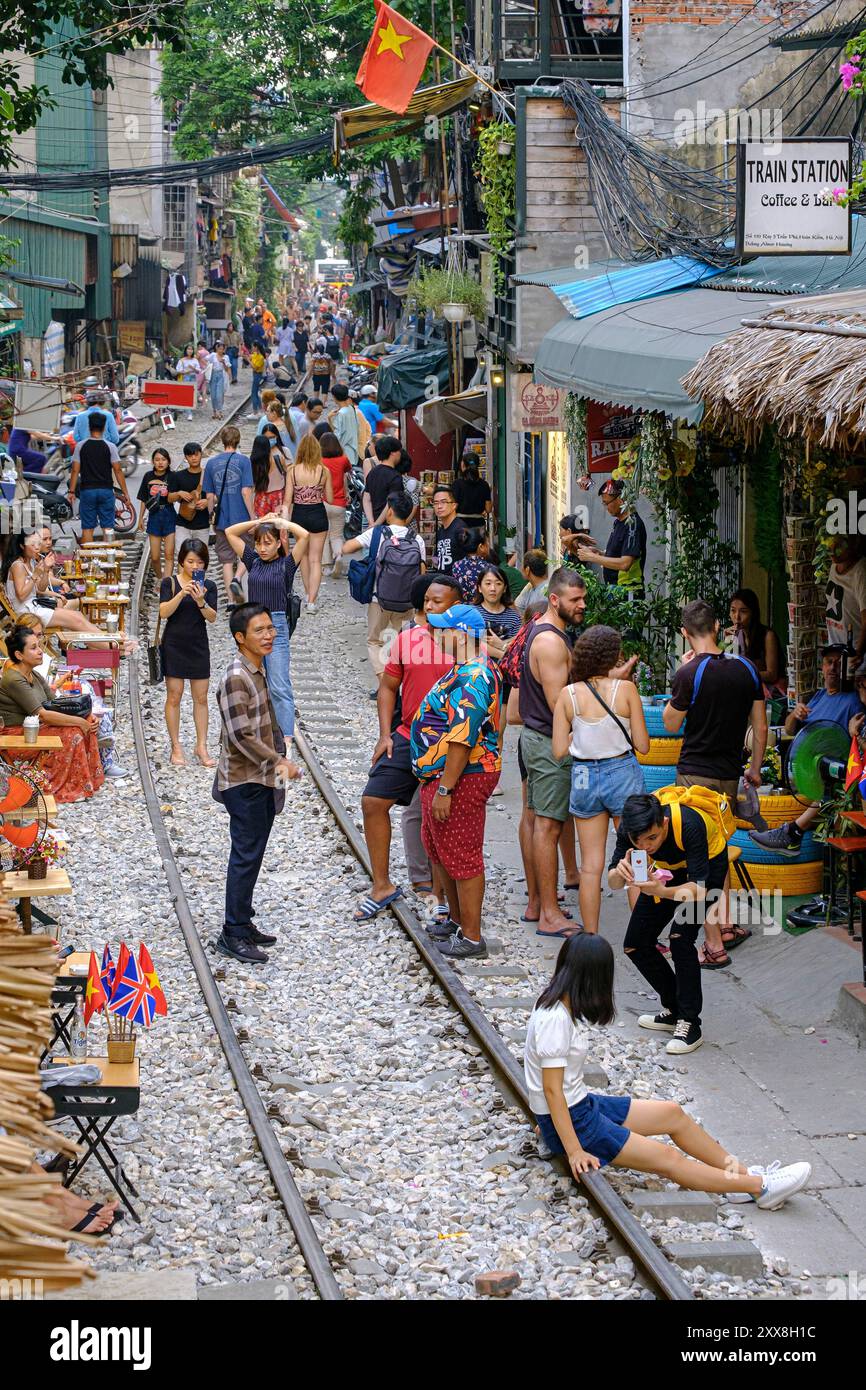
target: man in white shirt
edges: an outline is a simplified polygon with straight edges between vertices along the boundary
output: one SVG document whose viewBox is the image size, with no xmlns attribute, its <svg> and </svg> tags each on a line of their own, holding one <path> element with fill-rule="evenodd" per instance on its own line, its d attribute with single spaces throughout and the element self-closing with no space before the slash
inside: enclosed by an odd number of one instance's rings
<svg viewBox="0 0 866 1390">
<path fill-rule="evenodd" d="M 368 657 L 378 681 L 388 660 L 388 654 L 394 634 L 400 631 L 405 621 L 411 619 L 413 611 L 410 602 L 406 611 L 390 611 L 379 606 L 377 590 L 368 606 L 367 629 Z M 419 566 L 414 579 L 424 572 L 427 551 L 423 539 L 406 524 L 415 508 L 411 497 L 404 492 L 390 497 L 385 512 L 384 523 L 393 539 L 400 540 L 408 536 L 414 537 L 419 553 Z M 360 551 L 364 559 L 369 555 L 375 527 L 371 527 L 358 536 L 346 542 L 343 547 L 343 555 L 350 555 Z M 377 560 L 380 554 L 384 538 L 379 541 Z M 370 698 L 375 698 L 377 691 L 373 691 Z"/>
<path fill-rule="evenodd" d="M 338 407 L 329 416 L 332 430 L 341 443 L 344 453 L 353 467 L 357 464 L 359 456 L 359 429 L 356 409 L 349 399 L 348 388 L 342 383 L 336 383 L 332 388 L 332 395 Z"/>
<path fill-rule="evenodd" d="M 826 589 L 826 615 L 827 639 L 829 643 L 845 645 L 851 631 L 855 653 L 854 664 L 858 664 L 866 654 L 866 558 L 862 553 L 862 541 L 860 537 L 837 537 L 834 546 L 834 558 Z"/>
</svg>

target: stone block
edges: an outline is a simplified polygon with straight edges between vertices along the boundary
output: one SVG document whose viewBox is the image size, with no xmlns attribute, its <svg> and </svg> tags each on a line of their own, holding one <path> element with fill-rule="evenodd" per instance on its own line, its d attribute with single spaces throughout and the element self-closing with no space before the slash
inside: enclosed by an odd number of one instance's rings
<svg viewBox="0 0 866 1390">
<path fill-rule="evenodd" d="M 634 1191 L 630 1197 L 630 1205 L 637 1216 L 647 1213 L 655 1219 L 664 1220 L 674 1218 L 691 1222 L 713 1222 L 717 1220 L 718 1206 L 708 1194 L 678 1190 L 668 1190 L 656 1191 Z"/>
<path fill-rule="evenodd" d="M 89 1281 L 81 1286 L 47 1294 L 48 1300 L 78 1301 L 195 1301 L 197 1297 L 196 1280 L 192 1271 L 160 1269 L 144 1273 L 123 1272 L 98 1274 L 95 1280 Z"/>
<path fill-rule="evenodd" d="M 519 1274 L 515 1271 L 493 1270 L 475 1276 L 475 1288 L 478 1296 L 495 1297 L 506 1297 L 520 1286 L 521 1280 Z"/>
<path fill-rule="evenodd" d="M 761 1251 L 751 1241 L 739 1239 L 699 1242 L 681 1241 L 665 1242 L 662 1248 L 674 1263 L 685 1269 L 693 1269 L 699 1266 L 711 1273 L 717 1272 L 745 1279 L 761 1278 L 765 1272 Z"/>
<path fill-rule="evenodd" d="M 198 1286 L 198 1301 L 297 1301 L 298 1295 L 294 1286 L 289 1278 L 274 1278 L 242 1282 L 233 1282 L 215 1285 Z"/>
</svg>

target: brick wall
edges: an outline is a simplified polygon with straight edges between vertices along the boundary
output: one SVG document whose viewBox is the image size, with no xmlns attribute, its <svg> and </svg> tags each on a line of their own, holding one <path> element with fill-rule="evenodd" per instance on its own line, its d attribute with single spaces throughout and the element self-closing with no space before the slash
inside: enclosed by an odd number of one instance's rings
<svg viewBox="0 0 866 1390">
<path fill-rule="evenodd" d="M 731 25 L 747 17 L 751 23 L 771 23 L 781 19 L 786 26 L 805 20 L 814 9 L 813 5 L 802 0 L 767 0 L 755 6 L 754 0 L 631 0 L 631 29 L 663 24 Z"/>
</svg>

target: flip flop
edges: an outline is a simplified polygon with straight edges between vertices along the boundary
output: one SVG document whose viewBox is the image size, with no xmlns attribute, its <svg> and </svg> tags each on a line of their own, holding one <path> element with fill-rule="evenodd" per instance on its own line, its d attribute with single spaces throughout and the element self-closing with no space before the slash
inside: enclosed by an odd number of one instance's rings
<svg viewBox="0 0 866 1390">
<path fill-rule="evenodd" d="M 535 933 L 537 937 L 553 939 L 558 938 L 569 939 L 574 936 L 583 932 L 582 926 L 578 925 L 572 928 L 562 929 L 552 932 L 537 929 Z"/>
<path fill-rule="evenodd" d="M 76 1233 L 83 1233 L 94 1236 L 101 1237 L 109 1234 L 117 1218 L 115 1216 L 109 1224 L 103 1229 L 94 1231 L 85 1231 L 85 1227 L 90 1223 L 99 1212 L 102 1204 L 96 1203 L 89 1207 L 87 1211 L 78 1223 L 70 1229 Z"/>
<path fill-rule="evenodd" d="M 530 917 L 525 914 L 520 917 L 520 921 L 525 923 L 532 924 L 538 923 L 540 921 L 540 917 Z M 561 909 L 561 914 L 566 918 L 573 921 L 573 914 L 566 909 Z M 546 935 L 550 933 L 543 933 Z"/>
<path fill-rule="evenodd" d="M 371 921 L 394 902 L 402 896 L 402 889 L 398 887 L 394 892 L 382 900 L 378 901 L 369 896 L 365 897 L 360 904 L 360 911 L 352 916 L 355 922 Z"/>
<path fill-rule="evenodd" d="M 564 890 L 571 890 L 576 891 L 579 889 L 580 885 L 579 881 L 575 883 L 564 883 Z"/>
</svg>

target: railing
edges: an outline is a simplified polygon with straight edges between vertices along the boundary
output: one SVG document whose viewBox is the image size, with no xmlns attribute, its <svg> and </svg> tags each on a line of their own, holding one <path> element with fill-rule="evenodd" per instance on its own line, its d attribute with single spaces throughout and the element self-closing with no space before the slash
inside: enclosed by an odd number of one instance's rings
<svg viewBox="0 0 866 1390">
<path fill-rule="evenodd" d="M 494 50 L 497 75 L 503 78 L 531 78 L 552 75 L 584 76 L 602 81 L 622 81 L 622 0 L 496 0 L 494 16 Z"/>
</svg>

